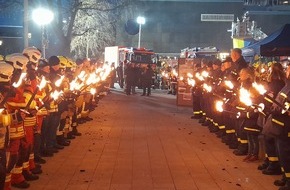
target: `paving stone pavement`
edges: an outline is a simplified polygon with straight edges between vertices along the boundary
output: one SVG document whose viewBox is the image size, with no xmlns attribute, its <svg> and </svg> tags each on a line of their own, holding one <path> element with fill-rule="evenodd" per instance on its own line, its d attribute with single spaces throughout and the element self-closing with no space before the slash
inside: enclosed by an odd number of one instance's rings
<svg viewBox="0 0 290 190">
<path fill-rule="evenodd" d="M 243 157 L 237 157 L 213 134 L 209 133 L 208 129 L 202 126 L 195 120 L 190 119 L 191 108 L 177 107 L 175 97 L 159 90 L 153 91 L 150 97 L 144 97 L 139 94 L 127 96 L 119 90 L 114 90 L 100 101 L 98 107 L 90 114 L 94 120 L 78 126 L 83 135 L 73 140 L 70 146 L 61 151 L 51 158 L 46 158 L 47 163 L 42 166 L 44 171 L 39 180 L 30 183 L 32 190 L 159 190 L 258 190 L 271 190 L 278 189 L 273 185 L 273 181 L 281 176 L 266 176 L 256 169 L 259 163 L 246 163 L 242 161 Z"/>
</svg>

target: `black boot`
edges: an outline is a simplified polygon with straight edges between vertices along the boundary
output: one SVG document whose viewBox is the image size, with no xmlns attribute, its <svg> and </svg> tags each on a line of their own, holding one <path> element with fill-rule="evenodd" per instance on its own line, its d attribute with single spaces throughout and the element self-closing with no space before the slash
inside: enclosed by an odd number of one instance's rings
<svg viewBox="0 0 290 190">
<path fill-rule="evenodd" d="M 286 182 L 285 186 L 279 188 L 279 190 L 290 190 L 290 181 L 289 181 L 286 179 L 285 178 Z"/>
<path fill-rule="evenodd" d="M 264 161 L 264 163 L 260 164 L 257 169 L 259 170 L 263 170 L 267 168 L 269 165 L 269 161 L 267 157 L 266 157 Z"/>
<path fill-rule="evenodd" d="M 38 176 L 33 174 L 27 170 L 23 170 L 23 172 L 22 173 L 26 181 L 32 181 L 37 180 L 40 178 Z"/>
<path fill-rule="evenodd" d="M 263 174 L 268 175 L 280 175 L 282 173 L 280 165 L 278 161 L 272 162 L 273 161 L 269 161 L 269 164 L 267 168 L 263 170 L 262 171 Z"/>
<path fill-rule="evenodd" d="M 45 164 L 46 163 L 46 159 L 45 161 L 41 156 L 35 156 L 34 159 L 35 162 L 39 164 Z"/>
<path fill-rule="evenodd" d="M 79 131 L 78 133 L 77 127 L 73 127 L 72 134 L 75 136 L 81 136 L 82 135 Z"/>
<path fill-rule="evenodd" d="M 72 132 L 68 132 L 67 135 L 67 139 L 75 139 L 75 137 Z"/>
<path fill-rule="evenodd" d="M 34 167 L 36 168 L 30 170 L 32 174 L 41 174 L 42 173 L 42 169 L 38 167 Z"/>
<path fill-rule="evenodd" d="M 61 135 L 57 135 L 56 140 L 57 140 L 57 144 L 61 145 L 62 146 L 69 146 L 70 144 L 70 142 L 65 139 L 63 134 Z"/>
<path fill-rule="evenodd" d="M 16 184 L 11 184 L 12 186 L 17 188 L 24 189 L 31 187 L 30 186 L 29 182 L 28 184 L 25 180 L 21 182 Z"/>
<path fill-rule="evenodd" d="M 206 117 L 204 116 L 202 116 L 199 120 L 198 122 L 200 123 L 204 123 L 206 121 Z"/>
<path fill-rule="evenodd" d="M 286 180 L 284 176 L 283 178 L 279 180 L 275 180 L 274 183 L 275 186 L 280 186 L 281 187 L 286 185 Z"/>
</svg>

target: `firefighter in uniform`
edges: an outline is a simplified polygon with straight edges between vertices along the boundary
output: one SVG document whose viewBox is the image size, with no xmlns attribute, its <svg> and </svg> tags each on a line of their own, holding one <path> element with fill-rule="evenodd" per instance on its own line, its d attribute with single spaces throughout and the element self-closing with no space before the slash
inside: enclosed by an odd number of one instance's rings
<svg viewBox="0 0 290 190">
<path fill-rule="evenodd" d="M 274 105 L 272 111 L 272 124 L 277 127 L 280 127 L 281 131 L 281 134 L 276 138 L 277 142 L 277 146 L 279 161 L 280 161 L 281 169 L 283 173 L 283 177 L 282 182 L 284 181 L 284 183 L 279 183 L 279 185 L 285 185 L 281 187 L 280 186 L 279 190 L 290 190 L 290 109 L 289 111 L 290 103 L 290 67 L 288 66 L 286 73 L 286 84 L 278 94 L 276 100 L 281 105 L 286 107 L 283 109 L 277 105 Z"/>
<path fill-rule="evenodd" d="M 30 113 L 27 114 L 24 120 L 24 127 L 26 135 L 26 139 L 28 148 L 28 152 L 23 164 L 23 169 L 28 171 L 28 174 L 30 170 L 33 174 L 38 174 L 42 173 L 41 166 L 37 164 L 35 164 L 34 159 L 34 137 L 37 125 L 36 108 L 35 96 L 39 89 L 38 90 L 37 86 L 39 83 L 36 71 L 38 66 L 38 62 L 41 56 L 41 51 L 34 47 L 29 47 L 24 49 L 23 54 L 24 55 L 28 57 L 29 61 L 27 65 L 26 87 L 25 85 L 24 89 L 24 93 L 26 105 L 24 109 L 29 110 Z"/>
<path fill-rule="evenodd" d="M 7 98 L 10 94 L 9 95 L 10 89 L 10 78 L 13 72 L 13 67 L 3 61 L 0 61 L 0 110 L 1 108 L 0 115 L 0 189 L 4 189 L 4 185 L 6 180 L 6 187 L 10 188 L 10 184 L 11 175 L 7 172 L 6 165 L 7 160 L 6 157 L 6 150 L 8 153 L 8 149 L 9 133 L 8 134 L 10 123 L 11 123 L 10 116 L 4 108 L 4 106 L 7 100 Z M 6 171 L 7 173 L 7 178 L 6 177 Z"/>
<path fill-rule="evenodd" d="M 264 163 L 258 166 L 259 171 L 261 169 L 263 174 L 268 175 L 280 175 L 281 173 L 281 169 L 277 153 L 276 143 L 276 139 L 273 137 L 266 135 L 264 135 L 265 151 L 265 159 Z M 280 90 L 285 86 L 285 74 L 282 65 L 279 63 L 275 63 L 271 65 L 271 71 L 268 77 L 268 82 L 267 86 L 268 96 L 269 96 L 275 99 Z M 270 98 L 264 97 L 262 102 L 265 106 L 264 112 L 260 114 L 258 120 L 261 127 L 265 126 L 264 120 L 265 122 L 270 113 L 270 109 L 273 103 L 273 102 Z"/>
<path fill-rule="evenodd" d="M 25 138 L 25 134 L 23 124 L 23 120 L 25 116 L 25 113 L 21 112 L 20 109 L 25 107 L 25 99 L 23 96 L 23 90 L 19 88 L 15 89 L 11 89 L 10 93 L 11 93 L 6 103 L 7 112 L 10 114 L 11 124 L 9 130 L 9 145 L 7 151 L 9 153 L 9 157 L 7 157 L 7 164 L 8 162 L 6 173 L 5 185 L 5 189 L 9 190 L 11 185 L 11 184 L 16 187 L 21 188 L 28 188 L 29 185 L 22 174 L 30 174 L 23 170 L 23 163 L 26 156 L 28 150 L 27 145 Z"/>
</svg>

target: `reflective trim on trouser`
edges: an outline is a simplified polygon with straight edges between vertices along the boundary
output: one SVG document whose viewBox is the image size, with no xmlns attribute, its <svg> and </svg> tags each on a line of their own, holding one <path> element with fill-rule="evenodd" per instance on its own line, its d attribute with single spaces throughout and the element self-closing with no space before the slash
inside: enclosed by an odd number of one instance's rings
<svg viewBox="0 0 290 190">
<path fill-rule="evenodd" d="M 11 173 L 7 173 L 9 174 L 6 174 L 5 181 L 4 190 L 11 190 Z"/>
<path fill-rule="evenodd" d="M 22 174 L 22 169 L 24 168 L 20 167 L 14 167 L 11 172 L 11 183 L 13 184 L 17 184 L 22 182 L 25 181 L 24 176 Z"/>
<path fill-rule="evenodd" d="M 273 122 L 281 126 L 284 126 L 284 123 L 275 119 L 272 119 L 272 123 Z"/>
<path fill-rule="evenodd" d="M 23 170 L 29 170 L 29 162 L 24 162 L 23 165 Z"/>
<path fill-rule="evenodd" d="M 29 169 L 31 170 L 35 168 L 34 155 L 34 153 L 30 153 L 29 158 Z"/>
<path fill-rule="evenodd" d="M 240 139 L 239 142 L 242 144 L 247 144 L 248 142 L 248 140 L 244 140 Z"/>
<path fill-rule="evenodd" d="M 225 125 L 221 125 L 217 127 L 220 129 L 225 129 Z"/>
<path fill-rule="evenodd" d="M 290 173 L 284 173 L 286 177 L 286 178 L 290 178 Z"/>
<path fill-rule="evenodd" d="M 193 111 L 193 114 L 196 115 L 202 114 L 202 113 L 201 109 L 200 111 Z"/>
<path fill-rule="evenodd" d="M 259 129 L 249 128 L 248 127 L 244 127 L 245 130 L 247 131 L 260 132 L 260 130 Z"/>
<path fill-rule="evenodd" d="M 235 130 L 233 129 L 229 130 L 226 130 L 227 135 L 228 134 L 235 133 Z"/>
<path fill-rule="evenodd" d="M 279 161 L 278 157 L 268 157 L 268 160 L 272 162 L 278 162 Z"/>
<path fill-rule="evenodd" d="M 11 173 L 7 174 L 6 173 L 5 182 L 10 182 L 11 180 Z"/>
</svg>

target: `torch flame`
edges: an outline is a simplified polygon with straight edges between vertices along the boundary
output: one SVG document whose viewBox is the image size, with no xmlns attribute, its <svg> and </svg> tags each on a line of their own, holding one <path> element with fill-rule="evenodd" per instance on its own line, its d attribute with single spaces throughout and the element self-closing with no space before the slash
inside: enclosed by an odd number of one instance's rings
<svg viewBox="0 0 290 190">
<path fill-rule="evenodd" d="M 219 112 L 223 112 L 223 103 L 224 105 L 223 101 L 217 101 L 215 105 L 216 110 Z"/>
<path fill-rule="evenodd" d="M 193 87 L 194 87 L 196 83 L 194 79 L 192 79 L 188 78 L 187 81 L 187 83 Z"/>
<path fill-rule="evenodd" d="M 44 76 L 42 76 L 42 79 L 39 85 L 38 86 L 39 90 L 42 90 L 45 86 L 47 81 L 46 80 Z"/>
<path fill-rule="evenodd" d="M 211 92 L 212 91 L 212 87 L 205 83 L 204 82 L 203 87 L 207 92 Z"/>
<path fill-rule="evenodd" d="M 193 75 L 191 73 L 187 73 L 187 77 L 189 78 L 193 78 Z"/>
<path fill-rule="evenodd" d="M 177 77 L 178 75 L 177 71 L 176 71 L 174 68 L 172 72 L 173 74 L 173 75 Z"/>
<path fill-rule="evenodd" d="M 205 80 L 204 79 L 202 75 L 198 72 L 195 74 L 195 77 L 201 81 Z"/>
<path fill-rule="evenodd" d="M 96 89 L 95 88 L 91 88 L 90 91 L 90 92 L 93 96 L 96 92 Z"/>
<path fill-rule="evenodd" d="M 233 89 L 234 87 L 233 83 L 231 81 L 227 80 L 226 79 L 225 84 L 228 88 Z"/>
<path fill-rule="evenodd" d="M 210 74 L 206 71 L 202 71 L 201 76 L 205 78 L 207 78 L 209 75 Z"/>
<path fill-rule="evenodd" d="M 96 77 L 95 73 L 92 73 L 88 76 L 90 77 L 86 80 L 86 84 L 89 85 L 93 83 L 95 78 L 96 78 Z"/>
<path fill-rule="evenodd" d="M 250 99 L 250 95 L 249 91 L 243 88 L 241 88 L 240 91 L 240 97 L 239 97 L 241 102 L 248 106 L 251 106 L 253 104 L 251 98 Z"/>
<path fill-rule="evenodd" d="M 55 100 L 57 100 L 59 97 L 63 92 L 64 91 L 60 91 L 60 92 L 56 90 L 52 93 L 51 92 L 51 97 Z"/>
<path fill-rule="evenodd" d="M 252 85 L 261 95 L 264 95 L 267 91 L 263 85 L 259 84 L 258 85 L 255 81 Z"/>
<path fill-rule="evenodd" d="M 183 79 L 185 78 L 181 76 L 179 79 L 181 81 L 185 80 Z"/>
<path fill-rule="evenodd" d="M 21 73 L 20 77 L 17 83 L 14 82 L 12 85 L 14 88 L 18 88 L 21 84 L 27 73 Z"/>
<path fill-rule="evenodd" d="M 79 75 L 78 76 L 79 79 L 83 81 L 85 80 L 86 73 L 84 72 L 86 71 L 81 71 Z"/>
<path fill-rule="evenodd" d="M 62 75 L 60 78 L 61 79 L 58 79 L 55 83 L 56 88 L 57 87 L 61 87 L 60 86 L 65 76 Z"/>
</svg>

